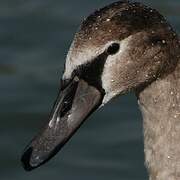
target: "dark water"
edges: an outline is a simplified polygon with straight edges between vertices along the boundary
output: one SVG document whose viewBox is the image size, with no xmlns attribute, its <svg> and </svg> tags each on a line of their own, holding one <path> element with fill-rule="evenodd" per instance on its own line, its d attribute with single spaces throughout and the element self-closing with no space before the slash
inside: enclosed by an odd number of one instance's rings
<svg viewBox="0 0 180 180">
<path fill-rule="evenodd" d="M 0 81 L 1 85 L 0 116 L 1 121 L 0 130 L 0 180 L 37 180 L 42 179 L 47 180 L 52 179 L 71 180 L 69 179 L 84 180 L 115 180 L 119 179 L 126 180 L 147 180 L 148 178 L 144 164 L 143 149 L 142 126 L 141 116 L 137 106 L 136 100 L 133 95 L 127 95 L 115 100 L 91 116 L 76 134 L 58 155 L 46 165 L 32 172 L 28 173 L 23 170 L 19 161 L 23 148 L 27 143 L 43 124 L 56 96 L 65 56 L 74 34 L 82 18 L 94 10 L 111 2 L 110 0 L 93 0 L 89 1 L 79 0 L 74 1 L 56 0 L 0 0 Z M 163 14 L 167 17 L 176 30 L 180 32 L 180 0 L 143 0 L 146 4 L 158 9 Z"/>
</svg>

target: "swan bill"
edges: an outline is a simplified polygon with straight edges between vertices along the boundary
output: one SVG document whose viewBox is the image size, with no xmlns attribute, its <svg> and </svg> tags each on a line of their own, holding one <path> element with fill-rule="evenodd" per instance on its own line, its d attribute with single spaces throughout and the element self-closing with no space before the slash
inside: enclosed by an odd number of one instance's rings
<svg viewBox="0 0 180 180">
<path fill-rule="evenodd" d="M 61 89 L 50 116 L 50 120 L 42 130 L 30 143 L 26 148 L 21 159 L 24 169 L 29 171 L 33 169 L 38 167 L 46 162 L 54 156 L 64 145 L 71 137 L 81 125 L 87 117 L 101 105 L 103 97 L 103 94 L 97 88 L 93 86 L 88 84 L 87 82 L 82 79 L 79 79 L 76 75 L 71 81 L 64 89 Z"/>
</svg>

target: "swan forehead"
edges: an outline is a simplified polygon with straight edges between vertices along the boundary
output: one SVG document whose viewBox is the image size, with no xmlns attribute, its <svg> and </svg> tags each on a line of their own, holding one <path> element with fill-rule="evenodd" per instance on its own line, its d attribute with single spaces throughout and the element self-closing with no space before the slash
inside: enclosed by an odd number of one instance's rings
<svg viewBox="0 0 180 180">
<path fill-rule="evenodd" d="M 73 42 L 67 55 L 65 66 L 65 71 L 63 77 L 63 79 L 68 79 L 70 78 L 72 73 L 77 67 L 81 65 L 86 64 L 94 60 L 97 56 L 103 52 L 103 48 L 89 44 L 86 44 L 86 46 L 83 45 L 79 48 L 75 47 Z"/>
</svg>

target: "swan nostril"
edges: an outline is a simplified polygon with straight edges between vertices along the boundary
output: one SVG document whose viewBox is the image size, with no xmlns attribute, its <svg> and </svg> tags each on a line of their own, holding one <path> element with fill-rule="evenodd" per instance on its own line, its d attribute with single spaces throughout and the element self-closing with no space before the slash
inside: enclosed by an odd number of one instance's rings
<svg viewBox="0 0 180 180">
<path fill-rule="evenodd" d="M 120 45 L 118 43 L 114 43 L 112 44 L 108 47 L 107 52 L 109 55 L 113 55 L 117 53 L 119 51 L 120 47 Z"/>
</svg>

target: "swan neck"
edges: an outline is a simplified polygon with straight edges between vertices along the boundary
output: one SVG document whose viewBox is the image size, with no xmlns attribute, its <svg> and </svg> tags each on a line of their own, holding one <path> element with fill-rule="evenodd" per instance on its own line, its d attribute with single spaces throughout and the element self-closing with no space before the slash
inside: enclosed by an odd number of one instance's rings
<svg viewBox="0 0 180 180">
<path fill-rule="evenodd" d="M 144 145 L 146 165 L 150 176 L 150 180 L 175 180 L 180 179 L 180 64 L 179 62 L 174 72 L 168 75 L 162 79 L 158 79 L 155 81 L 141 92 L 139 93 L 138 98 L 139 105 L 142 113 L 143 118 L 144 136 Z"/>
</svg>

